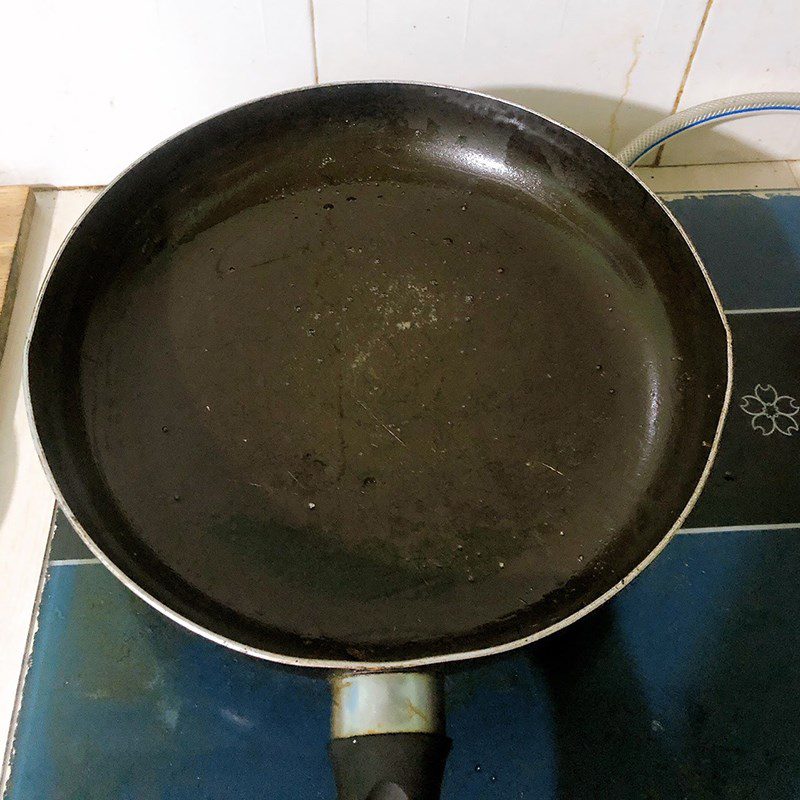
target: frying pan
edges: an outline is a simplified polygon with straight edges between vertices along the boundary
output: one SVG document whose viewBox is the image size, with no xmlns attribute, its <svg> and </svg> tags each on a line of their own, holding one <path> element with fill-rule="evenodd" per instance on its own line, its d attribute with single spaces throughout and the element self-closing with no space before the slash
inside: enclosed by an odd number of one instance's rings
<svg viewBox="0 0 800 800">
<path fill-rule="evenodd" d="M 129 588 L 173 620 L 226 646 L 274 661 L 335 670 L 332 755 L 341 797 L 436 796 L 446 750 L 438 682 L 431 671 L 398 671 L 517 648 L 563 627 L 610 598 L 655 558 L 690 510 L 709 470 L 730 396 L 731 342 L 717 297 L 688 239 L 662 204 L 626 167 L 582 136 L 529 110 L 473 92 L 422 84 L 361 83 L 315 87 L 272 96 L 229 110 L 177 135 L 138 161 L 103 192 L 62 245 L 40 296 L 27 350 L 29 407 L 42 458 L 65 513 L 94 553 Z"/>
</svg>

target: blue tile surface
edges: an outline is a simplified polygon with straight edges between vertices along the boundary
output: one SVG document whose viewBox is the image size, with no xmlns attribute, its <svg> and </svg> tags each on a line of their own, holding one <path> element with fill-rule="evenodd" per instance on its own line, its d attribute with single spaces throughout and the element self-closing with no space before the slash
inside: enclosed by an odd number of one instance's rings
<svg viewBox="0 0 800 800">
<path fill-rule="evenodd" d="M 686 524 L 692 527 L 736 525 L 800 523 L 800 358 L 800 312 L 729 315 L 734 354 L 734 380 L 732 400 L 719 451 L 703 493 Z M 785 413 L 754 415 L 750 411 L 768 410 L 764 404 L 743 398 L 757 398 L 756 391 L 768 398 L 771 392 L 785 398 L 779 405 Z"/>
<path fill-rule="evenodd" d="M 118 798 L 122 799 L 262 797 L 267 786 L 271 797 L 331 797 L 332 781 L 325 763 L 329 716 L 329 693 L 324 679 L 298 675 L 228 651 L 175 627 L 126 590 L 100 565 L 53 566 L 42 600 L 39 626 L 19 724 L 9 798 Z"/>
<path fill-rule="evenodd" d="M 447 800 L 529 798 L 538 800 L 720 798 L 781 800 L 800 797 L 800 632 L 799 529 L 681 535 L 631 587 L 586 619 L 536 645 L 502 657 L 446 670 L 449 733 L 454 739 L 442 796 Z M 18 726 L 7 800 L 224 800 L 228 798 L 332 798 L 335 791 L 326 754 L 329 712 L 328 683 L 318 673 L 289 670 L 230 652 L 174 626 L 121 587 L 100 565 L 52 566 L 45 590 Z M 800 314 L 732 316 L 736 365 L 734 401 L 717 463 L 690 525 L 800 522 L 800 434 L 764 436 L 738 404 L 758 384 L 773 384 L 778 392 L 800 397 Z M 728 308 L 800 306 L 800 196 L 724 195 L 679 198 L 669 204 L 694 240 Z M 90 554 L 59 514 L 50 559 L 85 558 Z"/>
<path fill-rule="evenodd" d="M 800 307 L 800 203 L 797 195 L 758 196 L 750 194 L 706 194 L 671 200 L 668 205 L 693 241 L 711 276 L 725 309 L 783 307 Z"/>
<path fill-rule="evenodd" d="M 444 798 L 769 798 L 777 800 L 800 797 L 800 749 L 797 744 L 800 671 L 800 588 L 795 569 L 800 557 L 800 535 L 782 531 L 679 536 L 647 572 L 608 606 L 551 639 L 504 657 L 450 670 L 447 675 L 448 726 L 455 743 L 445 777 Z M 330 698 L 325 680 L 316 674 L 286 670 L 230 652 L 173 626 L 120 586 L 101 566 L 54 566 L 46 591 L 17 737 L 17 751 L 8 798 L 171 800 L 266 797 L 334 797 L 325 750 Z"/>
</svg>

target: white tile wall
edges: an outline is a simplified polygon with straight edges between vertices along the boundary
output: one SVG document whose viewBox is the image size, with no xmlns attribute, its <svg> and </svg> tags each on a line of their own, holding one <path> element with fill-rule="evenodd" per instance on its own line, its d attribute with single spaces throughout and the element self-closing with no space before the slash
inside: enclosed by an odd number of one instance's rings
<svg viewBox="0 0 800 800">
<path fill-rule="evenodd" d="M 89 185 L 106 183 L 138 156 L 186 125 L 236 103 L 284 88 L 314 82 L 313 41 L 309 2 L 294 0 L 187 0 L 116 2 L 105 0 L 27 0 L 1 4 L 0 21 L 4 33 L 0 56 L 0 88 L 4 112 L 0 133 L 0 184 L 38 182 L 60 185 Z"/>
<path fill-rule="evenodd" d="M 673 107 L 705 9 L 710 11 L 681 99 L 681 106 L 732 93 L 769 89 L 800 90 L 800 4 L 795 0 L 438 0 L 129 0 L 29 0 L 1 5 L 0 20 L 5 37 L 0 52 L 0 87 L 5 115 L 0 130 L 0 183 L 41 182 L 63 185 L 105 183 L 135 157 L 185 125 L 243 100 L 285 88 L 321 81 L 388 78 L 413 79 L 475 87 L 529 105 L 582 131 L 613 150 Z M 664 151 L 667 164 L 766 158 L 800 158 L 800 114 L 729 122 L 680 137 Z"/>
</svg>

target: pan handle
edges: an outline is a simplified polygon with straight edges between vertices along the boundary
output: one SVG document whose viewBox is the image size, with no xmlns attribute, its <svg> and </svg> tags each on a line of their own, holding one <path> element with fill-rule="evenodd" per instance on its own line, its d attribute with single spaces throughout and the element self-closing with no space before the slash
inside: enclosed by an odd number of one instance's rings
<svg viewBox="0 0 800 800">
<path fill-rule="evenodd" d="M 384 673 L 344 673 L 334 675 L 331 680 L 333 701 L 332 718 L 332 737 L 328 747 L 340 800 L 438 800 L 445 763 L 451 744 L 444 731 L 444 709 L 441 677 L 434 673 L 388 672 Z"/>
</svg>

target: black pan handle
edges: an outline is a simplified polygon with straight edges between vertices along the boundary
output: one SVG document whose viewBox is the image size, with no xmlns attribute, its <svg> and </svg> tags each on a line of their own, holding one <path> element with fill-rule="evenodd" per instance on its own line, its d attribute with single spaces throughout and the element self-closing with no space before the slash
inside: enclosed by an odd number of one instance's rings
<svg viewBox="0 0 800 800">
<path fill-rule="evenodd" d="M 390 672 L 337 674 L 332 679 L 333 708 L 332 717 L 332 737 L 329 748 L 339 800 L 438 800 L 446 759 L 452 744 L 444 732 L 444 712 L 441 678 L 433 673 Z"/>
<path fill-rule="evenodd" d="M 391 733 L 366 735 L 347 739 L 332 739 L 329 745 L 329 753 L 334 772 L 339 800 L 439 800 L 446 759 L 452 743 L 447 736 L 440 734 Z"/>
</svg>

